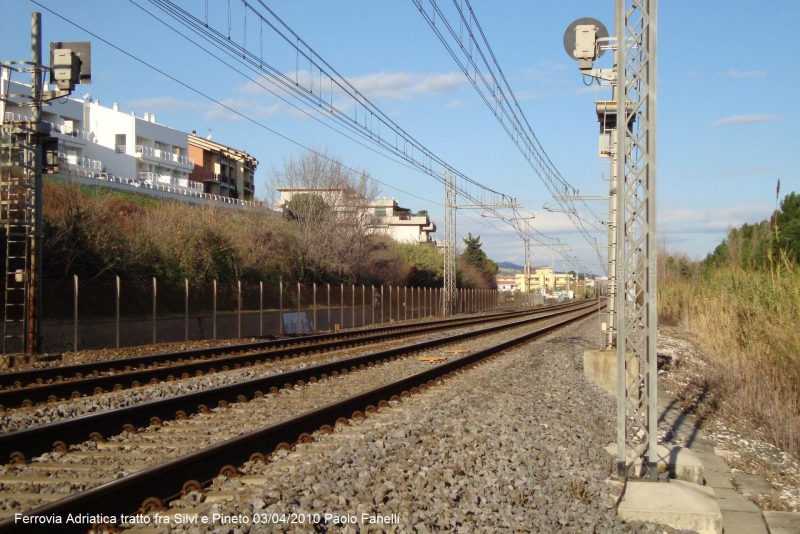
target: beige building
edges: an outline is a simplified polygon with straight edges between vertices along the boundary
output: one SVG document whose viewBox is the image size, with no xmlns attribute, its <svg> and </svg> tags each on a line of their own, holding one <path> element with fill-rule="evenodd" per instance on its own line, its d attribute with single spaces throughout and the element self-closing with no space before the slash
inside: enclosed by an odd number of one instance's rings
<svg viewBox="0 0 800 534">
<path fill-rule="evenodd" d="M 515 291 L 517 288 L 517 280 L 516 275 L 512 274 L 497 274 L 496 279 L 497 289 L 501 291 Z"/>
<path fill-rule="evenodd" d="M 188 178 L 192 181 L 201 184 L 205 193 L 244 200 L 253 200 L 255 191 L 254 178 L 258 162 L 254 157 L 250 156 L 247 152 L 229 147 L 198 136 L 193 132 L 188 137 L 188 149 L 189 155 L 194 161 L 194 168 Z"/>
<path fill-rule="evenodd" d="M 381 232 L 399 242 L 419 244 L 424 243 L 432 243 L 431 234 L 436 231 L 436 226 L 430 219 L 427 214 L 419 215 L 413 215 L 411 209 L 400 207 L 396 200 L 384 198 L 368 201 L 349 187 L 295 187 L 283 186 L 275 188 L 280 194 L 273 207 L 277 210 L 282 210 L 285 206 L 295 195 L 306 194 L 320 197 L 330 206 L 339 211 L 357 209 L 375 216 L 375 222 L 372 227 L 376 234 Z"/>
<path fill-rule="evenodd" d="M 527 292 L 540 292 L 543 288 L 549 293 L 555 290 L 569 290 L 574 284 L 574 280 L 569 280 L 569 275 L 566 273 L 555 273 L 552 267 L 542 268 L 537 269 L 527 277 L 523 274 L 516 274 L 517 287 L 520 291 Z M 528 287 L 528 279 L 530 284 Z"/>
</svg>

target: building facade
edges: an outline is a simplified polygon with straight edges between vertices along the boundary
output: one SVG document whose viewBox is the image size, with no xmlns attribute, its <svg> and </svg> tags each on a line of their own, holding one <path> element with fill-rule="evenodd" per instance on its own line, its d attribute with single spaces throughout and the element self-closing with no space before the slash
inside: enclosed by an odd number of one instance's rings
<svg viewBox="0 0 800 534">
<path fill-rule="evenodd" d="M 69 98 L 56 100 L 43 107 L 41 118 L 50 128 L 51 136 L 58 141 L 57 167 L 71 176 L 98 180 L 98 184 L 119 188 L 120 184 L 134 187 L 143 194 L 159 192 L 179 196 L 191 196 L 193 200 L 228 203 L 232 200 L 241 201 L 244 207 L 255 201 L 254 176 L 258 161 L 245 152 L 159 124 L 154 113 L 145 112 L 140 116 L 134 111 L 123 113 L 116 102 L 109 109 L 87 96 L 86 100 Z M 0 121 L 9 122 L 29 120 L 32 112 L 30 107 L 5 106 Z M 3 90 L 8 83 L 8 93 L 31 94 L 31 86 L 3 79 Z"/>
<path fill-rule="evenodd" d="M 537 268 L 528 276 L 521 273 L 515 275 L 518 289 L 523 292 L 540 292 L 551 293 L 558 290 L 563 290 L 568 291 L 570 288 L 570 281 L 574 283 L 568 273 L 556 273 L 552 267 L 546 268 Z"/>
<path fill-rule="evenodd" d="M 189 157 L 194 160 L 193 169 L 189 176 L 190 181 L 201 185 L 205 193 L 246 200 L 253 200 L 255 192 L 254 179 L 258 161 L 246 152 L 229 147 L 213 141 L 208 138 L 200 138 L 194 131 L 188 137 L 188 143 Z"/>
<path fill-rule="evenodd" d="M 348 187 L 294 187 L 284 186 L 276 188 L 279 194 L 275 202 L 274 210 L 282 210 L 295 195 L 307 195 L 319 197 L 329 206 L 338 211 L 355 209 L 362 210 L 373 216 L 374 221 L 371 225 L 375 233 L 382 233 L 399 242 L 419 244 L 426 243 L 433 243 L 431 234 L 436 231 L 436 226 L 426 213 L 413 214 L 411 209 L 400 207 L 396 200 L 384 198 L 369 201 Z"/>
</svg>

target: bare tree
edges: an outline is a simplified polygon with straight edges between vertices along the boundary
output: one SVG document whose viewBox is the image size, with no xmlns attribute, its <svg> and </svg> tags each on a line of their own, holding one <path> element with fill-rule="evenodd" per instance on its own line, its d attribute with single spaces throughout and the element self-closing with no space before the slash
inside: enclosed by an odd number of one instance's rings
<svg viewBox="0 0 800 534">
<path fill-rule="evenodd" d="M 300 280 L 317 279 L 325 273 L 337 275 L 343 281 L 355 281 L 370 259 L 370 253 L 374 245 L 371 238 L 375 234 L 376 220 L 371 206 L 378 193 L 376 185 L 366 170 L 356 171 L 343 166 L 340 158 L 330 155 L 327 150 L 322 152 L 307 152 L 298 158 L 286 160 L 282 169 L 272 169 L 270 184 L 273 190 L 273 203 L 296 228 L 300 250 L 296 251 L 300 260 L 295 276 Z"/>
</svg>

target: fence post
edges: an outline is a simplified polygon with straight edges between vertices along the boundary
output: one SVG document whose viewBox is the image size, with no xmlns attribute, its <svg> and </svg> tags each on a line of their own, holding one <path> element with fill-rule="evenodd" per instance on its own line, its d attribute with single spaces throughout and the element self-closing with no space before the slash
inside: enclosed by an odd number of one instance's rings
<svg viewBox="0 0 800 534">
<path fill-rule="evenodd" d="M 279 334 L 281 337 L 284 333 L 283 322 L 283 285 L 282 280 L 279 283 Z"/>
<path fill-rule="evenodd" d="M 312 301 L 313 307 L 313 318 L 312 331 L 316 331 L 317 329 L 317 316 L 316 293 L 316 283 L 313 283 L 313 303 Z"/>
<path fill-rule="evenodd" d="M 242 303 L 241 284 L 241 280 L 237 280 L 237 312 L 238 316 L 237 321 L 237 337 L 241 339 L 241 325 Z"/>
<path fill-rule="evenodd" d="M 259 337 L 263 336 L 263 281 L 260 281 L 259 284 L 260 293 L 259 306 Z"/>
<path fill-rule="evenodd" d="M 402 288 L 404 289 L 403 294 L 403 304 L 404 320 L 408 320 L 408 308 L 407 303 L 408 305 L 407 292 L 407 285 Z M 398 311 L 399 313 L 399 309 L 398 307 Z"/>
<path fill-rule="evenodd" d="M 344 329 L 344 287 L 343 283 L 340 283 L 340 318 L 339 316 L 340 324 L 340 329 Z"/>
<path fill-rule="evenodd" d="M 400 297 L 399 284 L 397 287 L 397 320 L 399 323 L 400 319 Z"/>
<path fill-rule="evenodd" d="M 297 307 L 296 334 L 300 334 L 301 316 L 301 283 L 297 281 Z"/>
<path fill-rule="evenodd" d="M 351 283 L 351 327 L 355 329 L 355 285 Z"/>
<path fill-rule="evenodd" d="M 119 334 L 120 336 L 120 280 L 119 276 L 116 276 L 116 348 L 120 348 Z"/>
<path fill-rule="evenodd" d="M 384 287 L 385 286 L 381 285 L 381 300 L 380 298 L 381 306 L 381 324 L 385 323 L 384 322 L 384 310 L 383 312 L 384 304 Z"/>
<path fill-rule="evenodd" d="M 366 322 L 365 315 L 366 312 L 365 307 L 365 286 L 363 283 L 362 286 L 362 327 L 366 326 Z"/>
<path fill-rule="evenodd" d="M 213 331 L 213 339 L 216 340 L 217 338 L 217 281 L 215 278 L 213 281 L 213 311 L 212 315 Z"/>
<path fill-rule="evenodd" d="M 155 277 L 153 277 L 153 320 L 152 318 L 153 324 L 153 343 L 156 344 L 157 342 L 157 329 L 156 325 L 157 317 L 157 311 L 156 307 L 157 303 L 157 281 Z"/>
<path fill-rule="evenodd" d="M 392 286 L 388 284 L 388 291 L 389 295 L 388 304 L 389 318 L 389 322 L 393 321 L 392 320 Z"/>
<path fill-rule="evenodd" d="M 74 330 L 73 335 L 74 339 L 73 348 L 73 352 L 77 352 L 78 348 L 78 297 L 79 287 L 78 276 L 74 274 Z"/>
<path fill-rule="evenodd" d="M 189 327 L 188 326 L 189 322 L 188 318 L 189 302 L 189 283 L 187 278 L 185 278 L 185 341 L 188 341 L 188 331 Z"/>
<path fill-rule="evenodd" d="M 330 297 L 330 293 L 331 287 L 329 282 L 327 285 L 327 328 L 328 330 L 332 330 L 331 319 L 331 310 Z"/>
</svg>

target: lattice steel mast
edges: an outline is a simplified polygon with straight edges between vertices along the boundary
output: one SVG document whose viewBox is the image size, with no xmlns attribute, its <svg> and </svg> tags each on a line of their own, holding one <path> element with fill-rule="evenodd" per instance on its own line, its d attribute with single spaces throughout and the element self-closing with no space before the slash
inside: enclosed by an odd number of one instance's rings
<svg viewBox="0 0 800 534">
<path fill-rule="evenodd" d="M 656 194 L 656 86 L 657 0 L 616 0 L 617 68 L 624 75 L 617 75 L 616 98 L 618 114 L 625 121 L 618 121 L 617 146 L 622 156 L 617 161 L 618 192 L 617 197 L 617 303 L 618 411 L 618 468 L 622 476 L 630 468 L 625 451 L 632 448 L 635 458 L 646 458 L 651 479 L 657 477 L 657 319 L 656 296 L 657 273 Z"/>
</svg>

